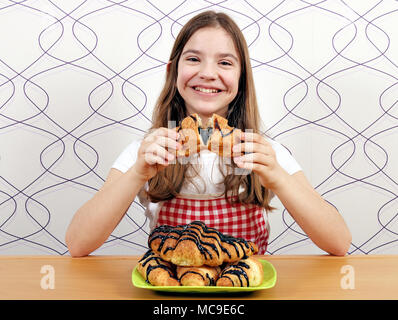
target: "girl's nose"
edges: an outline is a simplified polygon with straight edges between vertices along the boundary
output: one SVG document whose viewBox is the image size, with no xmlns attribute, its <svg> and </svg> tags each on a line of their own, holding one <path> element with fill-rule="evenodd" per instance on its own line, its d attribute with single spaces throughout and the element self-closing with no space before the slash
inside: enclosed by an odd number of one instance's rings
<svg viewBox="0 0 398 320">
<path fill-rule="evenodd" d="M 201 66 L 199 73 L 199 76 L 203 79 L 211 80 L 216 78 L 217 73 L 216 72 L 215 68 L 209 63 L 203 63 Z"/>
</svg>

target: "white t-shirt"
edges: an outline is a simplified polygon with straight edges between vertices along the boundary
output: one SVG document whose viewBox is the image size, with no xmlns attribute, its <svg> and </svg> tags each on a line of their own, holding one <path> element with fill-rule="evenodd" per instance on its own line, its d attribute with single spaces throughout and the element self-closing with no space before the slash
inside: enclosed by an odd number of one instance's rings
<svg viewBox="0 0 398 320">
<path fill-rule="evenodd" d="M 190 162 L 197 164 L 196 168 L 200 174 L 194 179 L 195 185 L 185 181 L 180 191 L 181 196 L 185 198 L 204 199 L 220 198 L 224 192 L 223 175 L 219 168 L 218 162 L 218 154 L 205 150 L 199 153 L 194 155 L 190 158 Z M 301 170 L 300 166 L 287 149 L 277 142 L 267 138 L 275 152 L 277 161 L 286 172 L 291 175 Z M 138 150 L 142 140 L 135 140 L 126 147 L 113 164 L 112 167 L 124 173 L 136 162 Z M 145 208 L 145 215 L 150 219 L 150 228 L 153 229 L 157 222 L 159 212 L 163 202 L 153 203 L 146 198 L 142 189 L 138 196 L 140 202 Z M 147 184 L 143 187 L 147 190 Z M 237 172 L 243 174 L 243 171 Z"/>
</svg>

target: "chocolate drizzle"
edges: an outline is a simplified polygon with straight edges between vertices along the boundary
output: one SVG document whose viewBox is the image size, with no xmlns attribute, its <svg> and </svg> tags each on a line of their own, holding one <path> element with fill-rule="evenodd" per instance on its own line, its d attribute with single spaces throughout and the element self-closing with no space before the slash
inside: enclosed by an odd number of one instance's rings
<svg viewBox="0 0 398 320">
<path fill-rule="evenodd" d="M 215 278 L 211 277 L 211 276 L 208 272 L 204 272 L 206 273 L 206 277 L 205 277 L 200 273 L 196 271 L 189 270 L 189 271 L 184 272 L 178 279 L 180 282 L 184 276 L 191 274 L 195 274 L 200 276 L 203 281 L 204 281 L 206 286 L 214 286 L 215 284 Z"/>
<path fill-rule="evenodd" d="M 144 268 L 150 261 L 155 261 L 155 264 L 151 264 L 147 266 L 146 273 L 146 282 L 150 284 L 149 277 L 150 273 L 154 270 L 159 268 L 163 269 L 167 271 L 171 277 L 174 277 L 174 273 L 172 269 L 167 265 L 166 266 L 165 262 L 150 249 L 145 253 L 145 255 L 139 260 L 139 264 L 140 262 Z"/>
<path fill-rule="evenodd" d="M 212 276 L 209 271 L 203 271 L 203 273 L 193 270 L 188 269 L 180 275 L 178 279 L 181 283 L 183 277 L 187 276 L 185 275 L 194 274 L 200 276 L 201 280 L 202 279 L 206 286 L 215 286 L 217 277 L 219 272 L 218 270 L 216 275 L 215 273 L 215 277 Z"/>
<path fill-rule="evenodd" d="M 231 128 L 233 129 L 226 133 L 224 133 L 218 122 L 217 118 L 215 118 L 214 123 L 214 128 L 220 132 L 222 138 L 218 140 L 218 152 L 219 154 L 223 154 L 224 148 L 224 138 L 232 134 L 235 129 L 236 128 Z M 208 148 L 211 152 L 213 147 L 212 147 L 211 143 L 209 143 Z M 232 148 L 232 144 L 231 143 L 231 148 Z M 231 149 L 231 154 L 232 152 L 232 150 Z"/>
<path fill-rule="evenodd" d="M 219 279 L 224 278 L 228 278 L 235 287 L 235 283 L 232 278 L 231 275 L 236 276 L 239 281 L 240 285 L 240 287 L 245 287 L 243 286 L 249 287 L 250 285 L 248 276 L 246 270 L 250 269 L 249 265 L 242 261 L 241 261 L 237 263 L 229 266 L 224 269 L 220 275 Z"/>
<path fill-rule="evenodd" d="M 216 257 L 221 260 L 221 264 L 224 258 L 224 253 L 230 260 L 233 256 L 234 261 L 247 258 L 247 252 L 254 254 L 257 250 L 254 246 L 254 244 L 241 238 L 236 238 L 229 235 L 226 235 L 213 228 L 206 226 L 202 221 L 194 221 L 186 225 L 179 225 L 175 227 L 164 225 L 158 227 L 153 230 L 149 236 L 148 243 L 149 247 L 159 254 L 164 258 L 168 251 L 173 250 L 183 241 L 190 241 L 194 243 L 205 260 L 210 260 Z M 164 246 L 169 239 L 177 240 L 174 247 Z M 151 245 L 157 239 L 161 240 L 157 245 L 157 247 Z"/>
<path fill-rule="evenodd" d="M 231 134 L 232 134 L 235 129 L 236 128 L 232 128 L 232 130 L 224 134 L 219 124 L 217 119 L 215 119 L 215 122 L 214 127 L 219 130 L 220 130 L 220 131 L 222 138 L 224 138 Z"/>
</svg>

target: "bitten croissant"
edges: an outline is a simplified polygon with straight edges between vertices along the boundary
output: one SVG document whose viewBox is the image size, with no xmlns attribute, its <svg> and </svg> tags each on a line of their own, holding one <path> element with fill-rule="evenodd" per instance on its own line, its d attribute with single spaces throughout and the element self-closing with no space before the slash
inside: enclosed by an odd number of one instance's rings
<svg viewBox="0 0 398 320">
<path fill-rule="evenodd" d="M 139 261 L 137 267 L 138 271 L 147 282 L 155 286 L 178 286 L 180 285 L 179 281 L 175 277 L 173 266 L 169 262 L 165 261 L 155 254 L 152 250 L 148 250 L 145 254 Z"/>
<path fill-rule="evenodd" d="M 213 114 L 206 124 L 203 124 L 201 119 L 198 114 L 192 114 L 182 120 L 181 125 L 174 130 L 180 133 L 180 137 L 179 141 L 183 148 L 177 151 L 177 157 L 187 157 L 206 149 L 212 152 L 216 153 L 222 157 L 232 157 L 232 149 L 234 145 L 240 142 L 241 130 L 228 125 L 228 120 L 216 114 Z"/>
<path fill-rule="evenodd" d="M 223 269 L 216 283 L 217 286 L 252 287 L 258 286 L 262 283 L 264 275 L 262 265 L 260 261 L 253 257 L 248 258 L 228 265 Z"/>
<path fill-rule="evenodd" d="M 178 266 L 176 272 L 179 280 L 182 286 L 214 286 L 218 277 L 218 276 L 221 271 L 221 267 L 210 267 L 206 266 L 196 267 L 184 267 Z"/>
<path fill-rule="evenodd" d="M 258 248 L 255 243 L 223 234 L 215 229 L 208 227 L 201 221 L 195 221 L 185 225 L 181 225 L 174 227 L 166 225 L 159 226 L 153 230 L 149 236 L 148 244 L 151 249 L 163 259 L 179 266 L 200 266 L 204 265 L 213 266 L 219 266 L 225 262 L 234 262 L 248 257 L 258 252 Z"/>
</svg>

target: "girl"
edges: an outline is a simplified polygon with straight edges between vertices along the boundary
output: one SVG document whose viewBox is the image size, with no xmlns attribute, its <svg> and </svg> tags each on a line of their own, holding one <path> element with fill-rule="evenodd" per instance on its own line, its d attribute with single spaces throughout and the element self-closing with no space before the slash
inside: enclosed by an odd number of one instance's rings
<svg viewBox="0 0 398 320">
<path fill-rule="evenodd" d="M 226 14 L 209 11 L 195 16 L 184 26 L 176 39 L 167 67 L 166 81 L 154 110 L 152 128 L 142 141 L 133 142 L 116 160 L 102 188 L 75 213 L 66 235 L 66 240 L 71 256 L 85 256 L 101 246 L 111 234 L 137 195 L 146 209 L 146 214 L 150 219 L 150 227 L 166 224 L 172 225 L 185 224 L 195 220 L 200 220 L 224 233 L 254 241 L 259 247 L 259 254 L 266 254 L 269 230 L 267 219 L 270 199 L 276 195 L 298 224 L 317 246 L 331 254 L 345 255 L 350 245 L 351 235 L 343 219 L 333 206 L 329 205 L 311 186 L 297 163 L 281 145 L 260 134 L 260 121 L 247 45 L 239 27 Z M 214 153 L 204 151 L 191 157 L 188 163 L 183 164 L 175 159 L 175 152 L 182 147 L 178 141 L 178 133 L 172 128 L 168 128 L 170 121 L 178 125 L 184 117 L 197 112 L 204 124 L 215 113 L 228 119 L 229 125 L 242 130 L 241 143 L 234 147 L 234 159 L 228 163 Z M 245 174 L 235 174 L 239 170 L 245 170 Z"/>
</svg>

